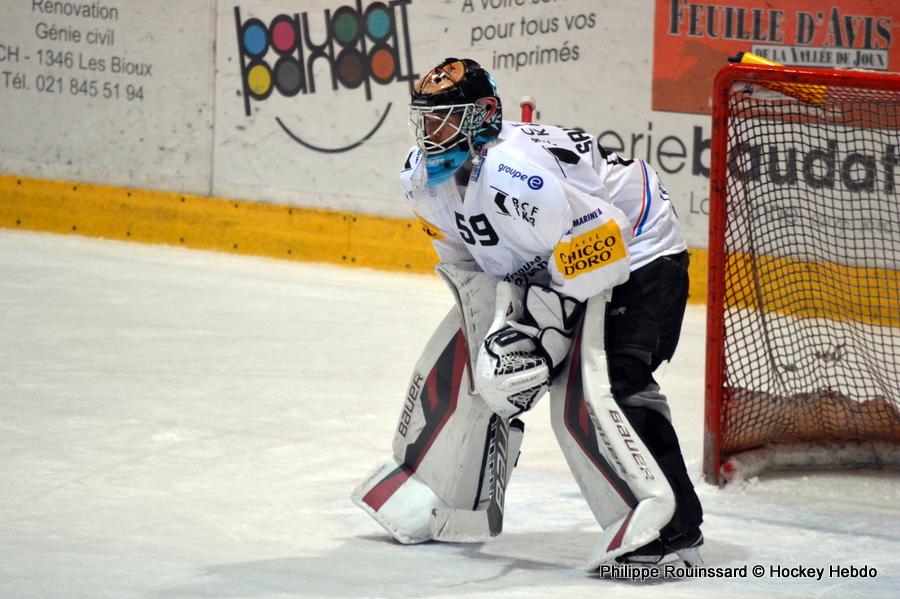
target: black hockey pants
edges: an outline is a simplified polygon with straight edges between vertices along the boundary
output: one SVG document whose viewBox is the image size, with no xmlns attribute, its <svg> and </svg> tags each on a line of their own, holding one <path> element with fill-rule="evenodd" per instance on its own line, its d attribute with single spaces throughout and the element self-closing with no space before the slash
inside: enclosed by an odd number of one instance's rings
<svg viewBox="0 0 900 599">
<path fill-rule="evenodd" d="M 661 539 L 664 544 L 677 543 L 680 537 L 695 535 L 702 521 L 702 507 L 686 471 L 684 460 L 674 428 L 662 412 L 650 406 L 652 401 L 642 406 L 641 393 L 649 390 L 651 397 L 658 388 L 652 374 L 662 362 L 671 359 L 678 342 L 688 294 L 688 274 L 689 256 L 686 252 L 661 257 L 631 273 L 629 280 L 614 288 L 606 319 L 606 347 L 612 393 L 630 422 L 660 466 L 673 489 L 676 501 L 676 510 L 671 522 L 662 530 Z"/>
</svg>

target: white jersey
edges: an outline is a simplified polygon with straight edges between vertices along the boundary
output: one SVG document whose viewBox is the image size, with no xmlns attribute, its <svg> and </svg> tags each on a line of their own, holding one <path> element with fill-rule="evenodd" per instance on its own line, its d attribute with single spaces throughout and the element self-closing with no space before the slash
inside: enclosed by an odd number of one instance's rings
<svg viewBox="0 0 900 599">
<path fill-rule="evenodd" d="M 686 247 L 670 202 L 654 170 L 641 161 L 626 161 L 600 149 L 593 137 L 581 131 L 543 125 L 505 122 L 498 141 L 488 145 L 474 161 L 467 185 L 461 188 L 451 179 L 431 188 L 426 185 L 425 161 L 418 147 L 408 153 L 400 176 L 406 195 L 425 232 L 430 236 L 441 261 L 458 264 L 469 263 L 498 278 L 520 285 L 537 284 L 551 287 L 563 294 L 584 300 L 627 280 L 629 272 L 659 256 L 683 251 Z"/>
</svg>

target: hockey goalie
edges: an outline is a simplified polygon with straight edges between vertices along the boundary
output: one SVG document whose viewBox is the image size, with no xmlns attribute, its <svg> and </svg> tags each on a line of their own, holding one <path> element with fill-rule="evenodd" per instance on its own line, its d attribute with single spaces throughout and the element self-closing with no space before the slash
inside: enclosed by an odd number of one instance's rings
<svg viewBox="0 0 900 599">
<path fill-rule="evenodd" d="M 524 437 L 523 417 L 548 391 L 553 431 L 581 490 L 603 531 L 587 564 L 589 572 L 614 563 L 656 564 L 674 559 L 700 564 L 702 509 L 687 473 L 665 397 L 653 377 L 654 370 L 675 353 L 686 302 L 688 255 L 674 209 L 656 172 L 642 160 L 623 160 L 581 130 L 502 120 L 501 102 L 492 75 L 470 59 L 447 58 L 413 87 L 409 123 L 418 143 L 404 157 L 401 179 L 408 201 L 440 258 L 438 271 L 454 294 L 456 305 L 437 328 L 415 366 L 405 397 L 390 459 L 378 467 L 353 491 L 352 499 L 402 544 L 429 541 L 480 542 L 502 532 L 504 495 Z"/>
</svg>

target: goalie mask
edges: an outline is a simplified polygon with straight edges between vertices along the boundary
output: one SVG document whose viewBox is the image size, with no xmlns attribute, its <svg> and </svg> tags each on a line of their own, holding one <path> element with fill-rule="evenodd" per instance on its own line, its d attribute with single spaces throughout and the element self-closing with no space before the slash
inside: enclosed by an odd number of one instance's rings
<svg viewBox="0 0 900 599">
<path fill-rule="evenodd" d="M 474 156 L 484 144 L 497 138 L 502 126 L 502 116 L 500 99 L 492 76 L 475 61 L 468 59 L 447 58 L 423 77 L 414 87 L 410 107 L 410 126 L 419 147 L 425 154 L 429 186 L 434 186 L 450 178 L 470 156 Z"/>
</svg>

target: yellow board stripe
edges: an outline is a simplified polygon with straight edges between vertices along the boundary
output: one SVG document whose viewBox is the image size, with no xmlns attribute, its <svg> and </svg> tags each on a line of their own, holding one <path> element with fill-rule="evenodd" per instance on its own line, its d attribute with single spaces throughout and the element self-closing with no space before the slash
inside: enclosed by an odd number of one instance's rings
<svg viewBox="0 0 900 599">
<path fill-rule="evenodd" d="M 201 196 L 78 183 L 69 183 L 0 175 L 0 227 L 82 235 L 297 260 L 347 264 L 380 269 L 430 273 L 437 261 L 430 242 L 422 236 L 416 223 L 407 219 L 379 217 L 343 212 L 310 209 L 254 202 L 229 200 Z"/>
<path fill-rule="evenodd" d="M 888 269 L 843 266 L 832 263 L 807 262 L 791 259 L 735 253 L 726 257 L 726 293 L 724 301 L 726 307 L 761 310 L 803 318 L 822 318 L 841 321 L 852 321 L 900 327 L 900 272 Z"/>
<path fill-rule="evenodd" d="M 159 244 L 285 259 L 359 266 L 383 270 L 411 272 L 431 272 L 437 261 L 430 242 L 420 231 L 420 224 L 412 219 L 393 218 L 175 193 L 0 175 L 0 227 L 4 228 L 90 236 L 125 241 Z M 691 250 L 691 303 L 706 303 L 706 250 Z"/>
</svg>

